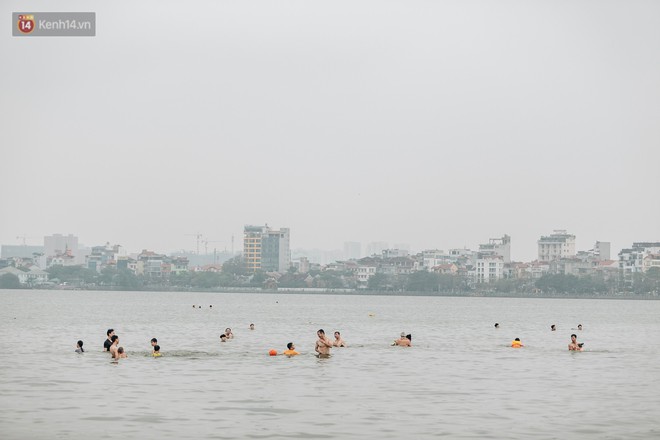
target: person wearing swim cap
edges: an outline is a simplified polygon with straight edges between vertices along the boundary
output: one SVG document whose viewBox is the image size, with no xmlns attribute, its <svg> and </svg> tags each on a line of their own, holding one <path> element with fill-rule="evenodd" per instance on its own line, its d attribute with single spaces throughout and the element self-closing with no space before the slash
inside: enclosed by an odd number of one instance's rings
<svg viewBox="0 0 660 440">
<path fill-rule="evenodd" d="M 519 348 L 524 347 L 524 346 L 519 338 L 515 338 L 515 340 L 511 342 L 511 347 L 515 348 Z"/>
</svg>

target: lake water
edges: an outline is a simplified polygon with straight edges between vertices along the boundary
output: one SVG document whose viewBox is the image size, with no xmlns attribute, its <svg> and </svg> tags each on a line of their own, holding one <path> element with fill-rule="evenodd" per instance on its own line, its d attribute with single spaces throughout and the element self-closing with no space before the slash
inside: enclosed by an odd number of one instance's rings
<svg viewBox="0 0 660 440">
<path fill-rule="evenodd" d="M 103 439 L 156 438 L 162 439 L 395 438 L 615 439 L 660 438 L 660 301 L 363 296 L 272 294 L 120 292 L 0 291 L 0 436 L 4 439 Z M 333 349 L 330 359 L 314 357 L 315 331 L 321 327 L 330 336 L 339 329 L 349 347 Z M 130 357 L 114 364 L 101 349 L 107 328 L 114 327 Z M 292 358 L 267 356 L 270 349 L 282 350 L 292 340 L 302 355 Z M 402 330 L 413 335 L 413 348 L 389 346 Z M 567 352 L 567 345 L 574 331 L 585 344 L 583 353 Z M 157 336 L 164 356 L 150 358 L 150 339 Z M 221 344 L 218 337 L 227 326 L 234 330 L 235 339 Z M 76 340 L 84 339 L 86 351 L 82 356 L 74 353 Z M 516 336 L 527 346 L 516 350 L 508 346 Z M 582 322 L 584 331 L 571 330 Z M 549 331 L 550 324 L 557 324 L 557 332 Z"/>
</svg>

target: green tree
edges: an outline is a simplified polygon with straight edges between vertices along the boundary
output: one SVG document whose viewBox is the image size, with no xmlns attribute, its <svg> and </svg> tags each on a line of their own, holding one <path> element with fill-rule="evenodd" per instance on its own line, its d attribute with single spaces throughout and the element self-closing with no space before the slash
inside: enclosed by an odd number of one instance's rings
<svg viewBox="0 0 660 440">
<path fill-rule="evenodd" d="M 376 273 L 368 279 L 367 288 L 370 290 L 387 290 L 389 283 L 388 276 L 382 273 Z"/>
<path fill-rule="evenodd" d="M 241 255 L 229 259 L 222 264 L 222 272 L 231 274 L 236 275 L 246 275 L 247 271 L 242 257 Z"/>
<path fill-rule="evenodd" d="M 9 273 L 4 273 L 0 278 L 0 289 L 18 289 L 22 287 L 19 279 L 16 275 Z"/>
</svg>

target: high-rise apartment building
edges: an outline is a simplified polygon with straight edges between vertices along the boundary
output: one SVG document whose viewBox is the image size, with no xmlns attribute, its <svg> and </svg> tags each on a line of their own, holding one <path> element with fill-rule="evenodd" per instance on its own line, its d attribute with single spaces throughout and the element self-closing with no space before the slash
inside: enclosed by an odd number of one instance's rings
<svg viewBox="0 0 660 440">
<path fill-rule="evenodd" d="M 57 254 L 63 254 L 68 249 L 74 254 L 78 251 L 78 237 L 71 234 L 65 236 L 61 234 L 52 234 L 54 235 L 44 237 L 44 252 L 46 256 L 53 256 Z"/>
<path fill-rule="evenodd" d="M 575 235 L 568 234 L 565 230 L 554 230 L 552 235 L 546 236 L 542 236 L 538 242 L 538 261 L 551 261 L 557 259 L 573 257 L 576 253 L 575 248 Z"/>
<path fill-rule="evenodd" d="M 287 228 L 273 229 L 267 226 L 256 226 L 246 225 L 244 228 L 244 245 L 243 256 L 244 262 L 248 271 L 253 272 L 260 270 L 274 272 L 284 272 L 288 270 L 291 264 L 290 249 L 290 230 Z"/>
</svg>

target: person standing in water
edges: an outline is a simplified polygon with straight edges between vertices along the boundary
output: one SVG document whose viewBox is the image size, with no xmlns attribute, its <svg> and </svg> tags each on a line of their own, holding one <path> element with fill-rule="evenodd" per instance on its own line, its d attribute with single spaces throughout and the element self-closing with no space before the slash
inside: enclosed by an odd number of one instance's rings
<svg viewBox="0 0 660 440">
<path fill-rule="evenodd" d="M 111 339 L 115 334 L 114 329 L 108 329 L 107 332 L 107 338 L 105 342 L 104 340 L 104 347 L 103 351 L 109 351 L 112 344 L 112 340 Z"/>
<path fill-rule="evenodd" d="M 119 339 L 117 335 L 113 335 L 111 339 L 112 343 L 109 350 L 108 351 L 110 352 L 113 359 L 118 359 L 119 357 L 118 353 Z"/>
<path fill-rule="evenodd" d="M 583 347 L 582 349 L 583 344 L 577 342 L 577 335 L 572 333 L 571 337 L 571 341 L 568 345 L 568 350 L 571 351 L 583 351 Z"/>
<path fill-rule="evenodd" d="M 84 352 L 83 346 L 83 342 L 82 340 L 78 340 L 77 343 L 75 352 L 81 354 Z"/>
<path fill-rule="evenodd" d="M 318 339 L 316 342 L 315 350 L 319 355 L 319 357 L 328 357 L 330 354 L 330 348 L 333 346 L 331 341 L 327 338 L 323 329 L 319 329 L 317 332 Z"/>
<path fill-rule="evenodd" d="M 336 347 L 345 347 L 347 346 L 344 340 L 343 340 L 339 331 L 335 331 L 334 334 L 335 339 L 333 342 L 333 346 Z"/>
</svg>

